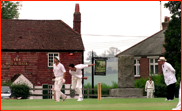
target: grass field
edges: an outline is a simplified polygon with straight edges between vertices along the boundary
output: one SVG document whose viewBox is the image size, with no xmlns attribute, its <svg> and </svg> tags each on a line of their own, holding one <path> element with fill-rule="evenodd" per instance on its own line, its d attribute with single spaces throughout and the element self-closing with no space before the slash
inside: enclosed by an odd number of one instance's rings
<svg viewBox="0 0 182 111">
<path fill-rule="evenodd" d="M 55 102 L 55 101 L 50 99 L 34 100 L 1 100 L 1 109 L 4 110 L 170 110 L 176 106 L 178 101 L 178 99 L 174 99 L 173 101 L 164 101 L 165 98 L 154 98 L 150 99 L 144 98 L 103 98 L 102 100 L 92 99 L 84 99 L 83 101 L 79 102 L 78 103 L 76 99 L 68 99 L 64 102 L 60 101 L 61 102 Z"/>
</svg>

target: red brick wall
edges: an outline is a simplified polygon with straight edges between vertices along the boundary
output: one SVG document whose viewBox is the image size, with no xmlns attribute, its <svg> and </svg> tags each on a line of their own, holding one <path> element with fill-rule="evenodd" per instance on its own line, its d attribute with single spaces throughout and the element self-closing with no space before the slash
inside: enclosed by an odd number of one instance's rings
<svg viewBox="0 0 182 111">
<path fill-rule="evenodd" d="M 142 57 L 140 60 L 140 74 L 141 78 L 145 78 L 149 76 L 149 59 L 146 57 Z"/>
<path fill-rule="evenodd" d="M 142 78 L 147 78 L 149 75 L 149 58 L 145 57 L 142 57 L 140 60 L 140 77 L 135 77 L 135 80 Z M 161 72 L 162 70 L 162 68 L 160 64 L 158 62 L 158 74 L 159 74 L 163 73 Z"/>
<path fill-rule="evenodd" d="M 9 80 L 17 74 L 24 74 L 34 85 L 38 85 L 40 86 L 43 84 L 53 84 L 52 79 L 52 77 L 53 73 L 52 68 L 48 68 L 48 57 L 47 52 L 1 52 L 1 80 Z M 68 71 L 69 65 L 71 63 L 77 64 L 82 63 L 82 61 L 83 53 L 81 52 L 74 53 L 71 57 L 69 54 L 69 52 L 60 52 L 59 56 L 60 54 L 61 63 L 64 65 L 67 72 L 66 77 L 66 84 L 71 84 L 71 76 Z M 18 58 L 22 59 L 21 60 L 21 62 L 28 62 L 28 66 L 18 66 L 20 65 L 15 66 L 11 66 L 4 64 L 7 62 L 13 62 L 13 59 L 17 57 L 18 54 L 19 56 Z"/>
</svg>

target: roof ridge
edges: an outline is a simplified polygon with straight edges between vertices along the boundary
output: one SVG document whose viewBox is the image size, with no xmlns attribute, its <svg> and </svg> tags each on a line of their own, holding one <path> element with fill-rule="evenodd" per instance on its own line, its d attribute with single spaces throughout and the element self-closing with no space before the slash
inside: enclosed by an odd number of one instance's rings
<svg viewBox="0 0 182 111">
<path fill-rule="evenodd" d="M 61 20 L 24 20 L 16 19 L 18 20 L 12 19 L 2 19 L 1 23 L 2 21 L 1 27 L 3 27 L 2 34 L 2 38 L 1 51 L 2 49 L 11 50 L 42 50 L 46 49 L 53 50 L 84 50 L 84 46 L 83 41 L 80 34 L 72 29 L 70 26 L 63 21 Z M 28 39 L 30 40 L 26 41 L 26 37 L 30 37 Z M 19 42 L 17 44 L 17 41 L 21 41 L 19 40 L 24 41 L 24 42 Z M 72 41 L 72 43 L 67 43 L 68 41 Z M 12 41 L 10 41 L 7 39 L 12 39 Z M 61 46 L 58 44 L 62 43 L 62 45 Z M 48 45 L 44 45 L 48 43 L 50 44 Z M 10 27 L 10 29 L 9 29 L 6 27 Z M 59 29 L 54 29 L 52 28 L 57 28 Z M 16 36 L 16 38 L 15 38 L 12 36 Z M 6 44 L 12 44 L 10 45 L 6 46 L 8 45 Z M 40 42 L 40 41 L 44 41 L 45 42 Z M 54 46 L 53 43 L 53 42 L 55 42 Z M 28 44 L 24 43 L 25 42 L 28 42 L 26 43 Z M 24 37 L 21 36 L 26 36 Z M 32 43 L 37 43 L 35 44 Z M 43 45 L 44 47 L 41 46 Z M 76 38 L 76 42 L 75 40 Z"/>
<path fill-rule="evenodd" d="M 64 22 L 65 21 L 59 20 L 63 23 L 64 23 L 65 26 L 69 28 L 74 32 L 80 35 L 81 37 L 81 34 L 76 31 Z"/>
<path fill-rule="evenodd" d="M 124 52 L 147 40 L 155 35 L 163 31 L 163 30 L 161 30 L 155 33 L 156 33 L 139 42 L 139 43 L 136 43 L 136 44 L 121 52 L 119 54 L 115 55 L 116 58 L 118 55 L 122 54 Z M 165 30 L 165 29 L 164 29 Z"/>
</svg>

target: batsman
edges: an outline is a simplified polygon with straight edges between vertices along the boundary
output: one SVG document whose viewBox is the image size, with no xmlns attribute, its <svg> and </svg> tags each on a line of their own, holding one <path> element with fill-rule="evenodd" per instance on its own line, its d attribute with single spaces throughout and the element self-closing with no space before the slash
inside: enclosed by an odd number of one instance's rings
<svg viewBox="0 0 182 111">
<path fill-rule="evenodd" d="M 60 60 L 58 56 L 55 56 L 54 59 L 53 70 L 54 74 L 53 72 L 53 78 L 55 78 L 54 81 L 55 81 L 54 84 L 54 88 L 52 89 L 55 93 L 56 96 L 55 101 L 58 102 L 60 101 L 60 97 L 62 97 L 62 101 L 66 101 L 64 100 L 68 97 L 66 95 L 61 92 L 61 89 L 63 85 L 65 82 L 66 71 L 63 65 L 63 64 L 60 63 Z"/>
<path fill-rule="evenodd" d="M 69 66 L 69 72 L 72 76 L 72 85 L 71 89 L 74 89 L 79 95 L 79 97 L 77 101 L 83 101 L 83 98 L 82 95 L 83 97 L 82 92 L 82 79 L 87 79 L 87 77 L 82 77 L 82 69 L 92 66 L 96 65 L 94 64 L 89 65 L 79 64 L 77 65 L 71 64 Z"/>
</svg>

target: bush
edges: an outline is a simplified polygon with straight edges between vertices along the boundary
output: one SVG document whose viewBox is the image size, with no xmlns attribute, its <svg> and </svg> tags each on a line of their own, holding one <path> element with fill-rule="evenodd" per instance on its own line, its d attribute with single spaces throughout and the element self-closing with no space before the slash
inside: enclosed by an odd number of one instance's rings
<svg viewBox="0 0 182 111">
<path fill-rule="evenodd" d="M 104 83 L 101 83 L 101 88 L 104 89 L 111 89 L 118 88 L 118 83 L 113 81 L 112 80 L 112 85 L 110 86 Z M 109 94 L 109 90 L 101 90 L 101 94 L 103 95 L 104 94 Z M 85 88 L 89 87 L 91 90 L 92 86 L 89 82 L 88 84 L 84 85 L 84 89 Z M 97 85 L 94 85 L 94 89 L 97 89 Z M 94 94 L 97 94 L 97 90 L 94 90 Z M 93 91 L 89 90 L 89 94 L 92 94 L 92 92 Z M 84 94 L 87 94 L 87 90 L 86 91 L 85 89 Z M 83 96 L 86 97 L 88 96 Z M 96 95 L 95 98 L 97 97 Z M 101 96 L 104 97 L 106 96 Z"/>
<path fill-rule="evenodd" d="M 167 97 L 167 86 L 165 84 L 159 83 L 155 83 L 155 90 L 154 95 L 157 97 Z"/>
<path fill-rule="evenodd" d="M 166 97 L 167 95 L 167 87 L 164 81 L 164 77 L 163 74 L 158 74 L 160 75 L 152 76 L 151 75 L 153 82 L 154 80 L 155 87 L 155 91 L 154 93 L 155 97 Z M 140 78 L 142 79 L 135 80 L 135 88 L 143 88 L 143 95 L 146 96 L 145 87 L 146 81 L 149 79 L 147 78 Z M 175 97 L 178 97 L 179 91 L 179 82 L 177 82 L 175 88 Z"/>
<path fill-rule="evenodd" d="M 1 81 L 1 86 L 11 86 L 11 84 L 12 84 L 10 80 L 8 81 Z"/>
<path fill-rule="evenodd" d="M 22 99 L 27 99 L 28 98 L 30 94 L 29 90 L 30 90 L 29 86 L 28 86 L 25 84 L 14 84 L 10 86 L 13 94 L 14 94 L 15 97 L 22 97 Z"/>
<path fill-rule="evenodd" d="M 147 82 L 148 78 L 143 79 L 145 78 L 141 78 L 137 80 L 135 80 L 135 88 L 142 88 L 143 90 L 143 95 L 146 96 L 145 88 L 146 80 Z"/>
</svg>

